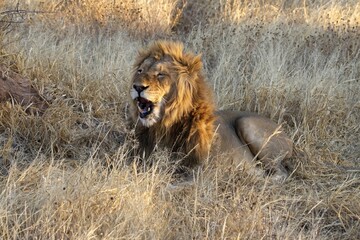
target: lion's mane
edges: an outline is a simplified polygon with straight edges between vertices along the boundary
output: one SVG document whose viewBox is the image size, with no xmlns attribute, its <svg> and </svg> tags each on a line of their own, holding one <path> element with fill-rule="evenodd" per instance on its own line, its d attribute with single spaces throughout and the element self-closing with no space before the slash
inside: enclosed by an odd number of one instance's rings
<svg viewBox="0 0 360 240">
<path fill-rule="evenodd" d="M 184 165 L 191 166 L 198 164 L 200 160 L 206 158 L 210 148 L 214 135 L 215 107 L 212 92 L 205 82 L 202 70 L 201 56 L 190 53 L 184 53 L 184 49 L 183 44 L 178 42 L 157 41 L 140 51 L 134 65 L 136 69 L 148 58 L 153 58 L 159 60 L 166 58 L 171 58 L 171 68 L 167 71 L 173 72 L 172 76 L 177 76 L 172 83 L 170 96 L 166 100 L 163 113 L 159 122 L 149 127 L 141 126 L 137 126 L 137 136 L 140 141 L 140 145 L 146 152 L 151 152 L 153 147 L 160 142 L 161 145 L 169 148 L 174 152 L 181 152 L 189 155 L 184 161 Z M 132 107 L 132 115 L 135 122 L 138 117 L 138 113 L 135 106 Z"/>
</svg>

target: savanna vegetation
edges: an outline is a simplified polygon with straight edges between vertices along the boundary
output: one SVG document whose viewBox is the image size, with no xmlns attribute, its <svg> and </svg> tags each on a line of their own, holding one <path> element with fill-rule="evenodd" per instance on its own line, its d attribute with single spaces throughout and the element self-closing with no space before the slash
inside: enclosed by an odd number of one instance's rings
<svg viewBox="0 0 360 240">
<path fill-rule="evenodd" d="M 360 4 L 358 0 L 274 0 L 225 0 L 221 1 L 159 0 L 53 0 L 49 1 L 31 0 L 21 1 L 3 0 L 0 4 L 0 64 L 29 79 L 31 84 L 48 107 L 38 112 L 28 111 L 29 106 L 9 100 L 0 103 L 0 239 L 355 239 L 360 239 Z M 294 140 L 294 156 L 285 163 L 291 175 L 284 184 L 275 183 L 266 178 L 258 178 L 236 169 L 230 169 L 218 162 L 214 168 L 209 163 L 196 172 L 195 183 L 181 187 L 181 183 L 175 187 L 167 152 L 160 149 L 151 157 L 154 164 L 143 170 L 127 164 L 127 154 L 136 143 L 126 123 L 124 110 L 129 97 L 129 85 L 137 49 L 156 39 L 182 40 L 188 50 L 201 54 L 208 83 L 213 89 L 218 107 L 222 109 L 236 109 L 257 112 L 283 125 L 287 133 Z"/>
</svg>

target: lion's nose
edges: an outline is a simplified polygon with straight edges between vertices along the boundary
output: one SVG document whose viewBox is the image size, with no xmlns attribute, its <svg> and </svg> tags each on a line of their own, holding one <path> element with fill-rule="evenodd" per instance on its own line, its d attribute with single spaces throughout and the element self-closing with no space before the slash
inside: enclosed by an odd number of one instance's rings
<svg viewBox="0 0 360 240">
<path fill-rule="evenodd" d="M 134 83 L 133 88 L 139 93 L 146 89 L 147 87 L 148 89 L 148 86 L 136 85 Z"/>
</svg>

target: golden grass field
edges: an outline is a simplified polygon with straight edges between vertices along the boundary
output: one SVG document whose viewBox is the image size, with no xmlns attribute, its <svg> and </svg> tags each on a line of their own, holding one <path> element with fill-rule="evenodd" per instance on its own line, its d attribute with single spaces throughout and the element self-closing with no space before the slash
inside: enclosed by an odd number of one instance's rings
<svg viewBox="0 0 360 240">
<path fill-rule="evenodd" d="M 0 2 L 0 62 L 29 79 L 34 87 L 49 104 L 49 108 L 41 115 L 25 114 L 25 108 L 9 102 L 0 104 L 0 239 L 318 239 L 360 239 L 360 3 L 356 0 L 273 0 L 212 1 L 168 0 L 29 0 L 19 1 L 5 0 Z M 155 39 L 169 39 L 183 41 L 187 49 L 202 54 L 205 75 L 214 91 L 218 108 L 254 111 L 281 123 L 295 144 L 295 155 L 286 163 L 292 175 L 283 185 L 268 180 L 255 178 L 244 172 L 229 169 L 218 162 L 214 168 L 209 164 L 198 170 L 194 185 L 174 188 L 166 151 L 157 151 L 152 158 L 155 164 L 144 171 L 125 164 L 127 153 L 134 144 L 130 129 L 126 127 L 124 108 L 127 102 L 133 62 L 138 49 Z"/>
</svg>

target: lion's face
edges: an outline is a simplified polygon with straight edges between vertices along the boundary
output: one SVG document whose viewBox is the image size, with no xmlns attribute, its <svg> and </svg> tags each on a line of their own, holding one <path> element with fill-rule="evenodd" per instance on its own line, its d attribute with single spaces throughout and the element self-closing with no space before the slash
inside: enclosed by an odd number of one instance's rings
<svg viewBox="0 0 360 240">
<path fill-rule="evenodd" d="M 164 113 L 165 106 L 170 98 L 172 98 L 172 87 L 176 78 L 174 71 L 171 71 L 172 61 L 170 58 L 157 59 L 154 57 L 148 57 L 135 70 L 131 87 L 130 94 L 136 109 L 137 109 L 137 115 L 139 119 L 144 126 L 149 127 L 161 120 Z"/>
</svg>

